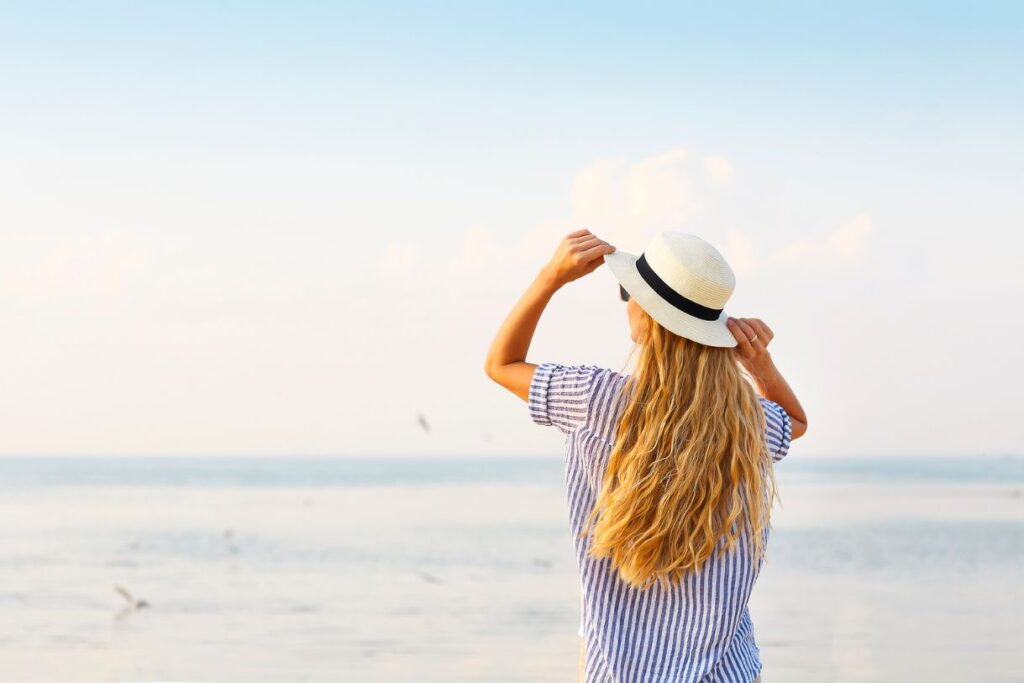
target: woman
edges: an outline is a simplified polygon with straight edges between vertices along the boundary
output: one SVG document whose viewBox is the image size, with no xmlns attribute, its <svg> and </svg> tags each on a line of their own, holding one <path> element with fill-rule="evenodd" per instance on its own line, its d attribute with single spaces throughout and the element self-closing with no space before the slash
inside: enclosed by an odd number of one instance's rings
<svg viewBox="0 0 1024 683">
<path fill-rule="evenodd" d="M 581 680 L 590 683 L 760 681 L 761 664 L 747 604 L 764 556 L 775 489 L 772 465 L 787 454 L 790 441 L 806 433 L 807 420 L 801 405 L 766 351 L 773 332 L 759 319 L 731 319 L 723 310 L 736 281 L 722 254 L 696 236 L 670 232 L 659 234 L 639 257 L 621 252 L 584 229 L 568 235 L 505 320 L 490 348 L 485 365 L 488 376 L 526 401 L 532 418 L 537 424 L 554 425 L 567 436 L 566 479 L 569 513 L 582 589 Z M 525 360 L 536 325 L 548 301 L 560 287 L 593 271 L 606 262 L 619 283 L 638 357 L 635 371 L 628 375 L 590 365 L 532 364 Z"/>
</svg>

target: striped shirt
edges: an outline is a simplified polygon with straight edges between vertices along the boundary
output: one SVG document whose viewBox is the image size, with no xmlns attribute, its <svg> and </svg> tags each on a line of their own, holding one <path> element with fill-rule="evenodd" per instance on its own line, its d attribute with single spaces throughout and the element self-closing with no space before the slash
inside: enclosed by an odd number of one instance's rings
<svg viewBox="0 0 1024 683">
<path fill-rule="evenodd" d="M 756 679 L 762 667 L 747 603 L 762 564 L 752 562 L 743 542 L 728 551 L 715 553 L 698 572 L 691 572 L 669 587 L 657 585 L 641 590 L 630 586 L 620 579 L 609 558 L 588 558 L 590 538 L 578 538 L 598 494 L 626 396 L 615 397 L 629 376 L 591 365 L 568 366 L 547 362 L 537 366 L 529 390 L 528 409 L 534 423 L 555 426 L 566 435 L 565 478 L 569 517 L 582 591 L 581 635 L 586 639 L 585 683 L 686 683 L 702 681 L 748 683 Z M 782 459 L 788 451 L 792 430 L 789 415 L 776 403 L 760 397 L 766 417 L 768 446 L 774 463 Z"/>
</svg>

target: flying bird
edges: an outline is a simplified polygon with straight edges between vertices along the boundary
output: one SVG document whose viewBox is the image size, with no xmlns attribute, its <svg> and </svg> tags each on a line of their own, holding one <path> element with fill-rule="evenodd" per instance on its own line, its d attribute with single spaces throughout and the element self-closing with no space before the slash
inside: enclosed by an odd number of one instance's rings
<svg viewBox="0 0 1024 683">
<path fill-rule="evenodd" d="M 238 555 L 239 550 L 233 539 L 234 537 L 233 531 L 230 529 L 225 529 L 224 535 L 225 543 L 229 551 L 233 554 Z"/>
<path fill-rule="evenodd" d="M 116 614 L 116 619 L 122 619 L 130 614 L 150 606 L 146 600 L 136 599 L 127 589 L 122 586 L 115 584 L 112 589 L 124 598 L 129 603 Z"/>
<path fill-rule="evenodd" d="M 425 571 L 417 569 L 416 573 L 422 580 L 428 583 L 435 584 L 440 584 L 444 582 L 441 579 Z"/>
<path fill-rule="evenodd" d="M 425 417 L 422 412 L 417 413 L 418 418 L 418 422 L 420 426 L 425 432 L 430 433 L 430 427 Z"/>
</svg>

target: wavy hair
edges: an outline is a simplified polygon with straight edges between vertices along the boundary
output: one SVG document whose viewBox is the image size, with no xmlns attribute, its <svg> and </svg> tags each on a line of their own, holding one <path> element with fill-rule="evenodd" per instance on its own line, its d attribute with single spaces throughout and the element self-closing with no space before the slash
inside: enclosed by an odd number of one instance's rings
<svg viewBox="0 0 1024 683">
<path fill-rule="evenodd" d="M 676 580 L 686 572 L 698 570 L 717 550 L 726 551 L 739 542 L 746 543 L 755 563 L 763 557 L 765 537 L 777 491 L 765 436 L 765 417 L 754 389 L 742 372 L 731 348 L 704 346 L 666 330 L 642 310 L 637 367 L 622 387 L 628 393 L 599 495 L 580 536 L 594 530 L 589 555 L 609 558 L 623 580 L 637 589 Z"/>
</svg>

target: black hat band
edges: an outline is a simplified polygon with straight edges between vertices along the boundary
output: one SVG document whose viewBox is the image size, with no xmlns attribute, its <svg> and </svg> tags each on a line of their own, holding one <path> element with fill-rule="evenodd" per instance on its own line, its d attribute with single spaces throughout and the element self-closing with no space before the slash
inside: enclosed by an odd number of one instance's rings
<svg viewBox="0 0 1024 683">
<path fill-rule="evenodd" d="M 706 321 L 713 321 L 718 319 L 724 309 L 713 309 L 702 305 L 678 293 L 657 275 L 646 261 L 645 257 L 642 253 L 636 262 L 637 270 L 641 277 L 656 293 L 673 306 L 687 314 Z"/>
</svg>

